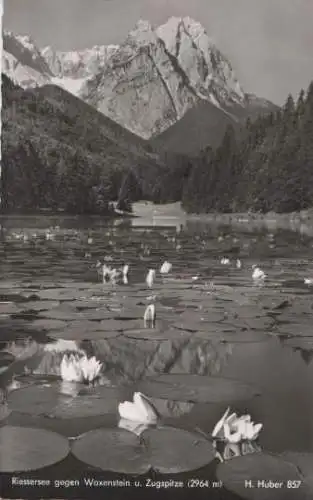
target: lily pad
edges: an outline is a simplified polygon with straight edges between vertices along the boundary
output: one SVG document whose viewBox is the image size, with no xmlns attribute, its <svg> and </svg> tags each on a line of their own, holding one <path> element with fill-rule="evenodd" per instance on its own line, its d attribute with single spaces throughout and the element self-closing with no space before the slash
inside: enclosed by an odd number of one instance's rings
<svg viewBox="0 0 313 500">
<path fill-rule="evenodd" d="M 88 299 L 90 300 L 85 299 L 87 300 L 74 300 L 71 302 L 67 302 L 67 305 L 70 307 L 87 310 L 90 309 L 98 309 L 101 305 L 102 304 L 98 301 Z M 104 305 L 104 300 L 103 303 Z"/>
<path fill-rule="evenodd" d="M 143 318 L 144 312 L 144 307 L 136 307 L 138 308 L 133 307 L 128 310 L 124 310 L 124 309 L 114 315 L 117 319 L 126 320 L 130 320 L 139 319 Z"/>
<path fill-rule="evenodd" d="M 202 340 L 208 339 L 212 340 L 212 339 L 216 340 L 220 342 L 237 343 L 248 343 L 253 342 L 255 343 L 267 341 L 269 338 L 264 334 L 256 331 L 250 330 L 229 331 L 225 331 L 220 328 L 216 328 L 215 332 L 196 332 L 193 334 L 193 338 L 204 339 Z"/>
<path fill-rule="evenodd" d="M 313 324 L 303 324 L 292 323 L 288 324 L 281 324 L 277 326 L 277 332 L 282 335 L 285 335 L 297 337 L 313 337 Z"/>
<path fill-rule="evenodd" d="M 20 312 L 20 310 L 15 303 L 11 302 L 7 302 L 7 303 L 2 302 L 1 304 L 0 302 L 0 315 L 11 315 L 16 314 Z"/>
<path fill-rule="evenodd" d="M 96 389 L 86 387 L 81 384 L 62 382 L 56 382 L 48 386 L 36 385 L 30 385 L 16 390 L 9 394 L 8 403 L 10 410 L 32 415 L 48 416 L 51 418 L 58 418 L 62 419 L 73 418 L 82 418 L 107 414 L 108 413 L 116 413 L 119 401 L 117 393 L 115 389 L 108 387 L 100 387 Z"/>
<path fill-rule="evenodd" d="M 285 460 L 295 465 L 300 471 L 304 479 L 305 483 L 310 489 L 313 498 L 313 453 L 305 452 L 296 452 L 286 451 L 281 454 L 281 457 Z"/>
<path fill-rule="evenodd" d="M 12 412 L 12 409 L 11 411 L 6 403 L 1 403 L 0 406 L 0 421 L 2 421 L 9 417 Z"/>
<path fill-rule="evenodd" d="M 175 328 L 165 330 L 156 328 L 140 328 L 142 329 L 126 330 L 123 333 L 123 335 L 129 338 L 148 340 L 171 340 L 182 339 L 190 337 L 190 333 L 182 331 L 184 330 L 174 329 Z"/>
<path fill-rule="evenodd" d="M 235 328 L 228 323 L 209 323 L 200 321 L 191 323 L 192 322 L 177 322 L 172 325 L 175 329 L 181 330 L 194 333 L 198 332 L 202 332 L 207 335 L 211 337 L 212 336 L 218 335 L 218 332 L 234 332 Z"/>
<path fill-rule="evenodd" d="M 80 461 L 103 470 L 129 474 L 143 474 L 152 469 L 163 474 L 180 473 L 186 471 L 195 470 L 211 462 L 214 458 L 214 451 L 211 443 L 202 437 L 184 430 L 168 427 L 146 429 L 139 437 L 130 432 L 122 429 L 97 429 L 85 434 L 74 442 L 72 452 Z"/>
<path fill-rule="evenodd" d="M 58 330 L 66 327 L 67 323 L 65 321 L 54 319 L 37 319 L 33 321 L 31 325 L 33 329 L 40 330 L 44 330 L 49 332 L 53 330 Z"/>
<path fill-rule="evenodd" d="M 0 351 L 0 366 L 6 366 L 13 362 L 15 360 L 15 356 L 10 352 L 3 350 L 4 351 Z"/>
<path fill-rule="evenodd" d="M 271 318 L 267 317 L 260 317 L 258 318 L 246 318 L 245 317 L 244 322 L 247 328 L 249 328 L 253 330 L 266 330 L 271 327 L 274 321 Z"/>
<path fill-rule="evenodd" d="M 99 322 L 85 321 L 76 321 L 69 323 L 66 327 L 59 330 L 50 331 L 49 335 L 53 338 L 57 338 L 65 340 L 86 340 L 106 338 L 112 338 L 118 336 L 121 332 L 118 330 L 103 329 L 103 324 Z"/>
<path fill-rule="evenodd" d="M 87 290 L 77 290 L 79 289 L 74 290 L 62 288 L 55 288 L 53 289 L 41 290 L 37 292 L 40 299 L 52 300 L 65 301 L 72 301 L 76 299 L 81 299 L 81 295 L 86 295 L 90 296 L 91 292 Z"/>
<path fill-rule="evenodd" d="M 38 315 L 39 318 L 46 318 L 65 321 L 72 321 L 81 319 L 85 319 L 84 318 L 83 314 L 72 308 L 56 308 L 54 309 L 40 312 Z"/>
<path fill-rule="evenodd" d="M 301 477 L 295 465 L 277 456 L 264 453 L 255 453 L 234 458 L 218 465 L 217 470 L 217 476 L 222 482 L 226 489 L 238 495 L 242 498 L 248 500 L 284 500 L 308 500 L 313 497 L 307 496 L 309 492 L 306 487 L 302 487 L 298 482 L 299 487 L 288 489 L 286 486 L 288 481 L 301 481 Z M 279 487 L 266 487 L 265 484 L 270 484 L 270 482 L 282 485 Z M 251 481 L 252 487 L 247 486 L 247 480 Z"/>
<path fill-rule="evenodd" d="M 86 320 L 95 321 L 104 321 L 113 319 L 115 315 L 113 312 L 106 309 L 100 309 L 94 310 L 96 309 L 93 309 L 89 310 L 85 310 L 81 313 L 84 317 Z"/>
<path fill-rule="evenodd" d="M 222 312 L 216 311 L 209 311 L 199 310 L 197 311 L 186 311 L 179 316 L 179 321 L 184 322 L 191 323 L 195 322 L 195 323 L 199 322 L 210 323 L 216 323 L 224 320 L 226 315 Z"/>
<path fill-rule="evenodd" d="M 176 401 L 184 401 L 196 403 L 209 403 L 248 400 L 260 393 L 252 386 L 236 380 L 212 376 L 211 377 L 195 375 L 190 375 L 170 374 L 146 379 L 138 384 L 138 390 L 150 397 L 168 399 Z"/>
<path fill-rule="evenodd" d="M 127 321 L 129 320 L 111 319 L 107 319 L 109 320 L 104 320 L 100 322 L 100 329 L 104 331 L 117 331 L 121 332 L 121 331 L 129 329 L 136 328 L 139 326 L 137 320 L 133 320 Z M 142 322 L 143 324 L 143 319 Z"/>
<path fill-rule="evenodd" d="M 58 307 L 60 305 L 59 301 L 39 300 L 37 301 L 31 301 L 20 304 L 20 311 L 46 311 L 50 309 Z"/>
<path fill-rule="evenodd" d="M 83 394 L 79 394 L 73 398 L 66 400 L 56 406 L 49 416 L 55 418 L 66 419 L 91 417 L 108 414 L 116 414 L 119 402 L 120 402 L 117 392 L 114 388 L 104 387 L 101 391 L 86 390 Z"/>
<path fill-rule="evenodd" d="M 284 341 L 284 345 L 289 346 L 293 348 L 305 350 L 309 351 L 313 351 L 313 337 L 292 337 L 285 340 Z"/>
<path fill-rule="evenodd" d="M 54 432 L 38 429 L 23 427 L 16 427 L 7 425 L 0 428 L 0 441 L 1 445 L 0 464 L 0 471 L 5 473 L 37 470 L 59 462 L 65 458 L 69 452 L 69 445 L 67 439 Z"/>
</svg>

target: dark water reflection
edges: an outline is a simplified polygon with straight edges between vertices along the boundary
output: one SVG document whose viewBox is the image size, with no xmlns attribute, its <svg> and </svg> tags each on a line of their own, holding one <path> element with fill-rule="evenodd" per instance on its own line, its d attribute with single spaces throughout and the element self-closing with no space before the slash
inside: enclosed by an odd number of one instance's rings
<svg viewBox="0 0 313 500">
<path fill-rule="evenodd" d="M 110 338 L 84 339 L 80 331 L 75 346 L 103 362 L 104 383 L 113 384 L 118 388 L 120 400 L 129 397 L 139 382 L 149 376 L 165 373 L 216 375 L 251 383 L 260 389 L 261 396 L 245 401 L 223 401 L 216 403 L 180 405 L 160 399 L 165 423 L 188 429 L 200 428 L 209 433 L 229 403 L 239 412 L 248 411 L 254 420 L 264 424 L 260 442 L 265 449 L 275 452 L 287 450 L 313 451 L 313 368 L 311 344 L 300 338 L 299 345 L 292 347 L 285 344 L 285 337 L 278 335 L 279 324 L 304 322 L 312 325 L 312 289 L 304 284 L 304 277 L 313 277 L 312 250 L 313 238 L 304 234 L 282 230 L 232 229 L 228 227 L 188 221 L 182 228 L 179 220 L 156 226 L 140 227 L 140 220 L 107 221 L 96 219 L 62 218 L 11 218 L 2 221 L 0 249 L 0 307 L 1 354 L 0 377 L 3 389 L 8 387 L 14 376 L 21 384 L 38 383 L 38 376 L 58 376 L 62 352 L 49 353 L 50 332 L 35 328 L 38 311 L 25 312 L 25 302 L 37 300 L 40 290 L 64 287 L 77 293 L 77 298 L 100 294 L 96 260 L 106 258 L 108 265 L 120 266 L 126 263 L 130 265 L 129 285 L 119 285 L 105 297 L 111 303 L 126 299 L 126 307 L 143 310 L 147 295 L 158 294 L 157 313 L 174 323 L 184 311 L 198 311 L 212 282 L 220 288 L 219 304 L 240 310 L 239 300 L 253 301 L 262 306 L 263 317 L 272 322 L 263 329 L 252 324 L 251 328 L 264 336 L 261 342 L 219 342 L 219 338 L 200 336 L 191 333 L 180 339 L 135 339 L 123 334 Z M 117 422 L 117 412 L 85 418 L 49 420 L 41 416 L 13 412 L 3 423 L 49 428 L 68 436 L 78 435 L 91 429 L 106 425 L 113 428 Z M 148 291 L 143 284 L 148 268 L 158 268 L 166 258 L 174 265 L 171 276 L 164 278 L 158 276 L 154 289 Z M 270 311 L 266 305 L 274 298 L 277 302 L 282 298 L 293 299 L 292 311 Z M 256 286 L 251 279 L 253 264 L 258 264 L 269 276 L 263 286 Z M 74 470 L 78 463 L 71 457 L 64 463 L 55 466 L 55 470 Z M 7 301 L 21 307 L 16 314 L 7 313 Z M 232 261 L 227 267 L 220 264 L 223 256 Z M 242 269 L 236 269 L 236 258 L 242 261 Z"/>
</svg>

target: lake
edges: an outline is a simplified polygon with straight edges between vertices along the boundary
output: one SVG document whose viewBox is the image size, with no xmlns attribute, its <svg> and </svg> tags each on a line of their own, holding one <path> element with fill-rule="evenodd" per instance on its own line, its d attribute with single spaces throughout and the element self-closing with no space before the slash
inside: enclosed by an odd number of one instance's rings
<svg viewBox="0 0 313 500">
<path fill-rule="evenodd" d="M 164 440 L 164 447 L 151 452 L 150 462 L 160 473 L 186 481 L 190 478 L 207 478 L 218 482 L 217 459 L 207 465 L 202 455 L 203 434 L 209 434 L 228 406 L 239 414 L 249 413 L 255 422 L 263 424 L 258 443 L 266 453 L 277 455 L 293 452 L 311 461 L 313 450 L 313 288 L 304 283 L 305 278 L 313 278 L 313 238 L 310 233 L 248 225 L 230 226 L 203 220 L 189 220 L 179 210 L 139 205 L 134 219 L 107 219 L 51 216 L 33 217 L 7 217 L 1 219 L 0 259 L 0 329 L 1 333 L 0 380 L 2 390 L 1 425 L 12 432 L 11 443 L 2 444 L 2 449 L 25 437 L 21 428 L 56 432 L 56 440 L 52 446 L 54 434 L 43 434 L 46 445 L 22 458 L 13 453 L 10 464 L 0 461 L 1 471 L 30 470 L 33 478 L 78 478 L 105 470 L 101 477 L 122 477 L 126 473 L 147 472 L 134 451 L 124 450 L 123 434 L 113 434 L 118 428 L 118 403 L 132 398 L 133 392 L 139 390 L 150 397 L 161 418 L 161 427 L 151 439 Z M 75 383 L 64 389 L 60 377 L 60 365 L 63 354 L 84 352 L 102 362 L 101 381 L 91 388 Z M 75 446 L 80 436 L 100 428 L 104 431 L 107 455 L 118 448 L 120 455 L 109 460 L 92 453 L 85 444 L 71 454 L 60 437 Z M 129 264 L 128 283 L 103 283 L 97 267 L 97 260 L 116 268 Z M 225 486 L 210 487 L 210 498 L 263 498 L 249 491 L 231 493 Z M 64 487 L 60 494 L 65 498 L 93 498 L 96 494 L 92 488 L 71 490 Z M 150 302 L 156 306 L 156 328 L 143 327 L 143 313 Z M 265 281 L 252 280 L 252 265 L 258 265 L 267 275 Z M 199 453 L 187 453 L 191 446 L 187 441 L 191 435 L 199 436 Z M 156 269 L 156 279 L 151 288 L 146 287 L 145 278 L 149 269 Z M 172 264 L 171 272 L 163 275 L 158 271 L 165 259 Z M 209 495 L 204 483 L 195 489 L 198 495 Z M 172 465 L 176 452 L 181 459 L 181 469 Z M 55 489 L 47 489 L 40 498 L 56 495 Z M 111 498 L 121 498 L 121 489 L 116 488 Z M 279 491 L 274 498 L 288 498 Z M 181 498 L 188 498 L 188 490 L 183 490 Z M 15 494 L 24 495 L 22 486 Z M 124 429 L 125 436 L 134 434 Z"/>
</svg>

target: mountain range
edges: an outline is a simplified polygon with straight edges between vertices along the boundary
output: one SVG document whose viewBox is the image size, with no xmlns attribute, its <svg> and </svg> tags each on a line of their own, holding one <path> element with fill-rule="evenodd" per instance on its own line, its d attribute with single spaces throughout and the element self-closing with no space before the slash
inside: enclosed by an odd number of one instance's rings
<svg viewBox="0 0 313 500">
<path fill-rule="evenodd" d="M 18 35 L 5 31 L 3 35 L 3 52 L 2 71 L 16 84 L 25 89 L 57 85 L 84 101 L 118 124 L 144 139 L 149 140 L 152 147 L 187 153 L 194 152 L 209 144 L 219 143 L 228 123 L 237 127 L 249 116 L 268 112 L 276 107 L 270 102 L 244 92 L 228 60 L 219 50 L 199 23 L 188 17 L 172 17 L 164 24 L 154 29 L 149 22 L 140 20 L 120 45 L 96 46 L 89 49 L 73 51 L 57 51 L 50 47 L 39 48 L 30 37 Z"/>
</svg>

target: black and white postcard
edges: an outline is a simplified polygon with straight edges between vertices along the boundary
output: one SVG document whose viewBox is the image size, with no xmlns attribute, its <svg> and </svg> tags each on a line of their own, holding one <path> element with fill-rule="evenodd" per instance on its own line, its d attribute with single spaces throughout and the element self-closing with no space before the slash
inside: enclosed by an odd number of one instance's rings
<svg viewBox="0 0 313 500">
<path fill-rule="evenodd" d="M 0 500 L 64 499 L 81 500 L 114 499 L 313 500 L 313 3 L 308 0 L 2 0 L 2 57 L 0 240 Z"/>
</svg>

